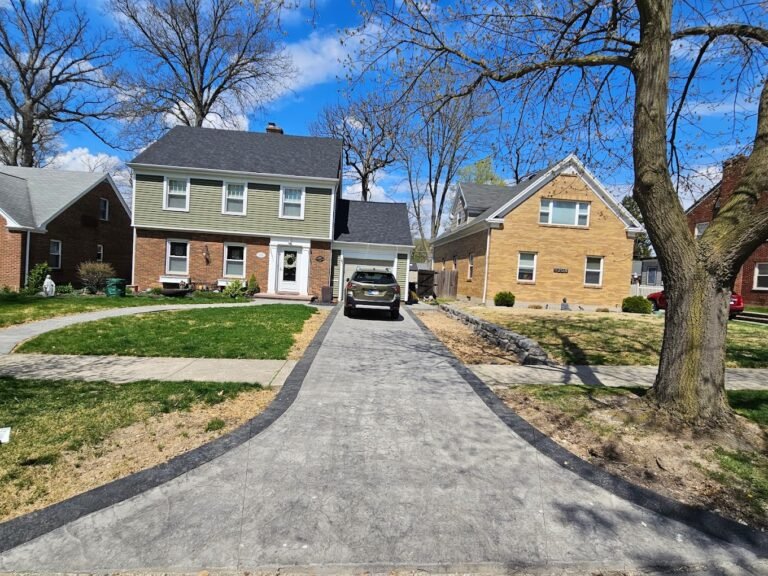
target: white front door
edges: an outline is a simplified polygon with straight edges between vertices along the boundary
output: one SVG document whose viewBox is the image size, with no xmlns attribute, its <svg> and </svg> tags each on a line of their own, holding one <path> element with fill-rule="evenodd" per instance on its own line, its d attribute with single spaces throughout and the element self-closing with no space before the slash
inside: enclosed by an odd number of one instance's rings
<svg viewBox="0 0 768 576">
<path fill-rule="evenodd" d="M 302 248 L 292 246 L 278 247 L 277 292 L 286 292 L 299 293 L 299 287 L 298 274 Z"/>
</svg>

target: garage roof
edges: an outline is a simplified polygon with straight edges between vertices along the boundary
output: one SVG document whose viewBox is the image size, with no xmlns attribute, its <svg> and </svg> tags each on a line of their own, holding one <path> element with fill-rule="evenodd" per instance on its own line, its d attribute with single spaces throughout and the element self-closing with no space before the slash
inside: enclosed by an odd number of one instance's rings
<svg viewBox="0 0 768 576">
<path fill-rule="evenodd" d="M 407 205 L 403 203 L 371 202 L 344 200 L 339 200 L 336 209 L 334 241 L 343 242 L 363 243 L 408 246 L 413 246 L 408 214 Z"/>
</svg>

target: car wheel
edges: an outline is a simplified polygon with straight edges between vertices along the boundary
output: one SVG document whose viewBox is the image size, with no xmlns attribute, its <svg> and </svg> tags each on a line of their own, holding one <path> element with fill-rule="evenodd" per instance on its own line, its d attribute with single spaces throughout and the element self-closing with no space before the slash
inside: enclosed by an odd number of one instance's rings
<svg viewBox="0 0 768 576">
<path fill-rule="evenodd" d="M 399 309 L 392 309 L 390 312 L 390 316 L 392 320 L 397 320 L 399 317 Z"/>
<path fill-rule="evenodd" d="M 351 308 L 345 306 L 344 309 L 344 316 L 349 317 L 353 316 L 352 315 Z"/>
<path fill-rule="evenodd" d="M 657 300 L 651 300 L 653 313 L 654 312 L 658 312 L 660 309 Z"/>
</svg>

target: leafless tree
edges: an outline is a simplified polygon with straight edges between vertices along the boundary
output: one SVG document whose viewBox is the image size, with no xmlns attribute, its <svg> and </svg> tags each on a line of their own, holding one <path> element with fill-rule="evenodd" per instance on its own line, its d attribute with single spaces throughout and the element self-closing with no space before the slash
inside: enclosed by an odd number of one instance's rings
<svg viewBox="0 0 768 576">
<path fill-rule="evenodd" d="M 131 0 L 111 0 L 109 5 L 121 23 L 121 30 L 136 58 L 137 66 L 125 71 L 124 116 L 140 140 L 150 140 L 169 125 L 203 126 L 206 121 L 218 126 L 237 127 L 242 117 L 270 99 L 292 73 L 290 62 L 277 41 L 277 17 L 284 3 L 278 0 L 245 3 L 240 0 L 148 0 L 142 3 Z"/>
<path fill-rule="evenodd" d="M 405 122 L 398 133 L 397 148 L 411 200 L 411 211 L 421 237 L 431 242 L 439 233 L 446 203 L 450 198 L 460 170 L 470 159 L 482 154 L 486 147 L 487 134 L 491 132 L 488 99 L 480 94 L 442 102 L 437 98 L 438 86 L 443 81 L 448 81 L 449 75 L 444 69 L 427 80 L 426 75 L 407 97 L 409 111 Z"/>
<path fill-rule="evenodd" d="M 768 27 L 764 3 L 733 0 L 572 0 L 497 2 L 458 0 L 450 6 L 415 0 L 371 0 L 365 33 L 377 34 L 362 57 L 365 71 L 389 66 L 406 91 L 423 75 L 446 60 L 463 72 L 463 82 L 448 89 L 440 100 L 446 104 L 489 89 L 503 92 L 509 107 L 531 106 L 540 113 L 541 136 L 554 145 L 558 139 L 575 139 L 586 133 L 586 141 L 610 150 L 614 142 L 625 142 L 634 173 L 634 196 L 659 259 L 669 302 L 658 376 L 650 396 L 658 407 L 682 421 L 718 425 L 731 420 L 724 389 L 725 342 L 730 291 L 741 264 L 768 236 L 768 73 L 766 66 Z M 759 102 L 756 114 L 742 124 L 743 115 L 733 114 L 729 127 L 736 139 L 747 134 L 747 165 L 734 193 L 698 241 L 690 233 L 676 185 L 687 158 L 693 158 L 696 146 L 711 141 L 710 127 L 700 119 L 700 105 L 738 104 L 753 97 Z"/>
<path fill-rule="evenodd" d="M 97 129 L 98 121 L 112 118 L 116 108 L 110 92 L 113 84 L 107 72 L 115 56 L 108 48 L 108 37 L 94 33 L 86 15 L 74 4 L 63 5 L 60 0 L 9 0 L 0 5 L 0 161 L 10 165 L 35 166 L 45 162 L 60 134 L 69 128 L 80 125 L 101 138 L 101 131 Z"/>
<path fill-rule="evenodd" d="M 399 126 L 399 119 L 394 107 L 383 105 L 375 95 L 369 95 L 344 104 L 328 106 L 322 110 L 318 119 L 309 127 L 312 135 L 336 138 L 343 141 L 344 164 L 354 171 L 361 185 L 362 200 L 368 201 L 371 195 L 371 187 L 375 182 L 376 173 L 397 161 L 396 143 Z"/>
</svg>

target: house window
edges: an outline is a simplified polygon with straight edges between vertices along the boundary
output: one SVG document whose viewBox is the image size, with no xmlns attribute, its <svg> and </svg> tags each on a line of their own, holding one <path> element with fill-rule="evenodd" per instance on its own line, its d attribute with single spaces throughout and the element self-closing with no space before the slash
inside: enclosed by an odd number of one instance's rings
<svg viewBox="0 0 768 576">
<path fill-rule="evenodd" d="M 446 261 L 444 257 L 442 260 L 442 271 L 445 271 L 446 269 Z"/>
<path fill-rule="evenodd" d="M 104 251 L 103 246 L 102 244 L 97 244 L 96 251 L 96 261 L 98 262 L 102 262 L 103 260 L 103 255 Z"/>
<path fill-rule="evenodd" d="M 768 263 L 759 263 L 755 265 L 754 282 L 754 289 L 759 290 L 768 290 Z"/>
<path fill-rule="evenodd" d="M 709 222 L 700 222 L 702 223 L 697 223 L 695 226 L 694 234 L 694 238 L 698 240 L 704 233 L 707 228 L 708 228 L 709 224 Z"/>
<path fill-rule="evenodd" d="M 468 258 L 468 268 L 467 279 L 471 280 L 473 278 L 474 268 L 474 255 L 473 253 L 469 253 Z"/>
<path fill-rule="evenodd" d="M 654 286 L 657 285 L 657 280 L 658 268 L 654 267 L 649 267 L 647 274 L 647 284 Z"/>
<path fill-rule="evenodd" d="M 187 241 L 169 240 L 167 244 L 167 257 L 166 272 L 169 274 L 187 274 L 188 270 L 189 243 Z"/>
<path fill-rule="evenodd" d="M 590 286 L 602 286 L 603 258 L 599 257 L 588 256 L 586 259 L 585 270 L 585 275 L 584 284 Z"/>
<path fill-rule="evenodd" d="M 539 224 L 572 226 L 587 227 L 589 222 L 589 218 L 590 204 L 586 202 L 581 202 L 547 199 L 542 199 L 540 205 Z"/>
<path fill-rule="evenodd" d="M 527 282 L 535 282 L 536 263 L 537 255 L 536 253 L 520 252 L 518 258 L 518 266 L 517 277 L 518 281 Z"/>
<path fill-rule="evenodd" d="M 171 179 L 166 179 L 164 206 L 165 210 L 188 211 L 189 207 L 189 181 L 182 179 Z"/>
<path fill-rule="evenodd" d="M 109 221 L 109 200 L 105 198 L 99 198 L 99 216 L 100 220 L 105 221 Z"/>
<path fill-rule="evenodd" d="M 225 244 L 224 257 L 224 277 L 236 277 L 241 278 L 245 276 L 245 246 L 233 244 Z"/>
<path fill-rule="evenodd" d="M 455 271 L 458 270 L 457 263 L 457 257 L 455 254 L 452 258 L 452 262 L 453 268 L 451 268 Z"/>
<path fill-rule="evenodd" d="M 226 183 L 224 184 L 223 199 L 223 213 L 244 215 L 246 212 L 246 184 Z"/>
<path fill-rule="evenodd" d="M 55 269 L 61 269 L 61 264 L 62 242 L 58 240 L 50 240 L 49 247 L 49 251 L 48 264 L 50 268 Z"/>
<path fill-rule="evenodd" d="M 283 187 L 280 209 L 280 218 L 304 219 L 304 190 L 301 188 Z"/>
</svg>

